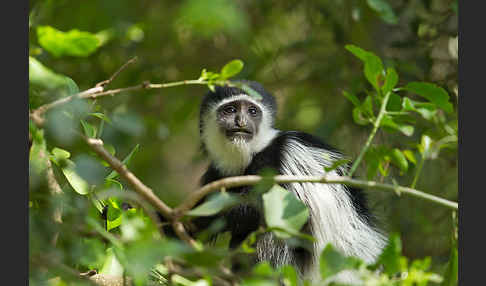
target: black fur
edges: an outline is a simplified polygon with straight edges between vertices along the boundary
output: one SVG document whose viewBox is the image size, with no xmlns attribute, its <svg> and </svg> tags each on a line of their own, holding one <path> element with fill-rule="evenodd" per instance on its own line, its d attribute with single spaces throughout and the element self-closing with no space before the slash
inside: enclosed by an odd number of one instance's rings
<svg viewBox="0 0 486 286">
<path fill-rule="evenodd" d="M 281 164 L 284 145 L 289 139 L 294 139 L 307 146 L 320 148 L 332 151 L 340 154 L 340 152 L 313 135 L 301 132 L 293 131 L 281 131 L 268 146 L 254 156 L 251 162 L 242 175 L 258 175 L 263 169 L 272 169 L 280 174 L 282 173 Z M 217 216 L 198 218 L 193 220 L 197 227 L 201 229 L 207 228 L 212 221 L 218 218 L 223 218 L 226 222 L 226 226 L 223 231 L 230 231 L 232 234 L 231 246 L 235 247 L 245 239 L 247 235 L 256 230 L 263 221 L 263 218 L 260 211 L 256 205 L 241 204 L 226 211 Z M 370 223 L 371 216 L 366 204 L 366 198 L 362 190 L 355 188 L 348 188 L 354 206 L 360 216 Z M 201 180 L 201 186 L 225 177 L 211 164 Z M 238 187 L 228 191 L 245 195 L 251 190 L 251 187 Z"/>
</svg>

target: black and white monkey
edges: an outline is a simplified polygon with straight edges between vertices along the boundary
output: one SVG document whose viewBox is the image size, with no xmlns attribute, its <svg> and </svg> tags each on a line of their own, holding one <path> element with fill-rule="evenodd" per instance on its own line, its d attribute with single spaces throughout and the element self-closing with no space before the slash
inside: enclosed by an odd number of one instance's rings
<svg viewBox="0 0 486 286">
<path fill-rule="evenodd" d="M 258 100 L 236 87 L 222 86 L 215 87 L 215 91 L 207 93 L 202 101 L 200 111 L 200 133 L 203 149 L 211 162 L 201 181 L 203 185 L 222 178 L 230 176 L 259 174 L 262 169 L 269 168 L 286 175 L 324 175 L 324 167 L 330 167 L 334 161 L 342 158 L 342 154 L 312 135 L 296 131 L 283 131 L 275 129 L 276 103 L 275 98 L 258 83 L 249 81 L 238 81 L 247 85 L 262 96 Z M 358 257 L 369 263 L 375 260 L 385 244 L 385 238 L 375 227 L 363 193 L 359 190 L 339 184 L 290 183 L 282 186 L 295 194 L 309 209 L 309 220 L 303 230 L 313 236 L 316 240 L 309 251 L 294 247 L 278 239 L 271 233 L 266 234 L 256 242 L 256 261 L 268 261 L 275 267 L 287 264 L 294 265 L 302 277 L 314 281 L 319 280 L 319 255 L 328 242 L 345 255 Z M 263 213 L 255 205 L 241 204 L 228 209 L 216 217 L 226 220 L 226 227 L 221 231 L 230 231 L 232 235 L 230 246 L 234 247 L 240 244 L 251 232 L 256 230 L 263 220 Z M 205 228 L 214 217 L 195 220 L 195 224 Z M 250 192 L 252 187 L 241 187 L 231 191 L 243 194 Z M 343 175 L 348 167 L 340 167 L 332 171 L 338 175 Z"/>
</svg>

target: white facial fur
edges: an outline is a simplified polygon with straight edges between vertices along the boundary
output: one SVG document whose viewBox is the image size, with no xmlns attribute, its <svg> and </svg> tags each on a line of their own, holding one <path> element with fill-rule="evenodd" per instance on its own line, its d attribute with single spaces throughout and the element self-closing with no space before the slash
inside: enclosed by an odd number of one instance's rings
<svg viewBox="0 0 486 286">
<path fill-rule="evenodd" d="M 204 142 L 210 158 L 215 163 L 215 167 L 224 175 L 241 175 L 250 163 L 253 156 L 267 146 L 277 134 L 279 132 L 272 128 L 272 124 L 271 111 L 259 102 L 244 94 L 240 94 L 227 98 L 212 106 L 210 108 L 203 120 L 202 140 Z M 237 138 L 230 140 L 221 132 L 217 124 L 216 115 L 216 110 L 221 106 L 230 102 L 239 100 L 246 100 L 259 107 L 262 112 L 262 120 L 257 132 L 249 142 Z"/>
</svg>

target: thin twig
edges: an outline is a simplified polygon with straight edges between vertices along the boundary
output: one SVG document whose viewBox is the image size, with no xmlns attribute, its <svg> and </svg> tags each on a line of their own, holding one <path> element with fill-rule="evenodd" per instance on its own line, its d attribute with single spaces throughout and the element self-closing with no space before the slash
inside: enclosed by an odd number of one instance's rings
<svg viewBox="0 0 486 286">
<path fill-rule="evenodd" d="M 135 55 L 135 57 L 126 62 L 123 66 L 118 69 L 108 80 L 105 80 L 96 84 L 96 87 L 101 86 L 105 86 L 112 82 L 118 75 L 121 71 L 125 69 L 128 65 L 133 63 L 137 61 L 137 57 Z"/>
<path fill-rule="evenodd" d="M 47 104 L 41 106 L 36 109 L 29 114 L 29 116 L 33 121 L 37 127 L 42 127 L 45 120 L 43 116 L 49 110 L 53 108 L 67 103 L 77 98 L 82 98 L 89 97 L 90 95 L 102 92 L 105 89 L 102 85 L 97 87 L 91 88 L 82 92 L 66 97 L 60 99 Z"/>
<path fill-rule="evenodd" d="M 129 87 L 123 88 L 113 89 L 105 91 L 105 85 L 100 85 L 95 87 L 73 95 L 52 102 L 41 106 L 31 112 L 29 116 L 38 127 L 42 127 L 45 120 L 43 116 L 49 110 L 53 108 L 67 103 L 75 99 L 87 99 L 85 98 L 94 99 L 100 97 L 109 95 L 113 95 L 124 92 L 131 91 L 146 89 L 156 89 L 172 87 L 186 85 L 205 85 L 208 83 L 202 80 L 196 79 L 198 80 L 186 80 L 174 82 L 158 84 L 154 84 L 147 82 L 137 85 Z"/>
<path fill-rule="evenodd" d="M 418 179 L 422 170 L 423 164 L 424 166 L 425 157 L 426 156 L 422 155 L 418 166 L 417 167 L 412 183 L 410 187 L 413 188 L 415 188 L 416 184 L 418 181 Z"/>
<path fill-rule="evenodd" d="M 377 119 L 375 120 L 373 125 L 374 125 L 373 129 L 368 138 L 365 144 L 356 160 L 353 164 L 348 174 L 349 177 L 352 177 L 353 174 L 357 168 L 363 157 L 367 151 L 371 144 L 371 143 L 379 128 L 380 127 L 381 121 L 386 112 L 386 108 L 388 100 L 392 92 L 388 92 L 385 96 L 382 103 Z"/>
</svg>

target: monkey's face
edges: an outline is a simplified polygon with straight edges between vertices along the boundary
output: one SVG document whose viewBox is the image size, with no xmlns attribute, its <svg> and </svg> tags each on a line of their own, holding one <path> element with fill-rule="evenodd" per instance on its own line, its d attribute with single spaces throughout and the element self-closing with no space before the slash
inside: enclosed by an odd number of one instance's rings
<svg viewBox="0 0 486 286">
<path fill-rule="evenodd" d="M 225 135 L 227 139 L 231 141 L 240 140 L 247 142 L 253 139 L 258 133 L 260 124 L 262 120 L 262 113 L 261 109 L 250 101 L 242 100 L 235 100 L 222 105 L 216 110 L 216 120 L 221 133 Z"/>
</svg>

